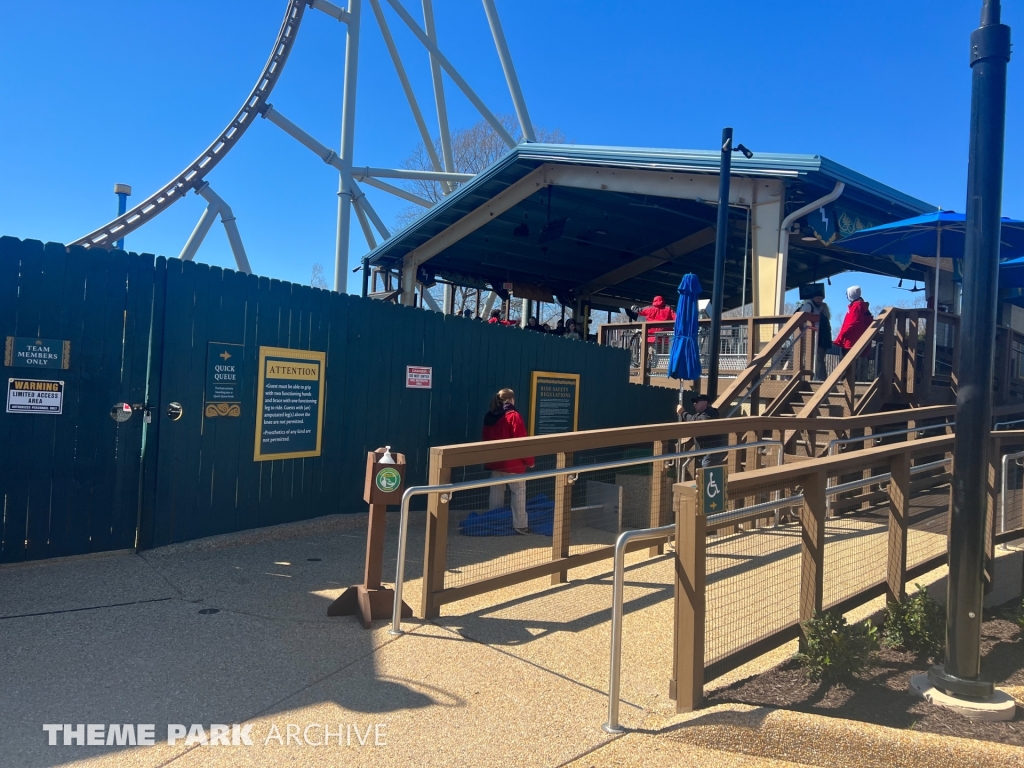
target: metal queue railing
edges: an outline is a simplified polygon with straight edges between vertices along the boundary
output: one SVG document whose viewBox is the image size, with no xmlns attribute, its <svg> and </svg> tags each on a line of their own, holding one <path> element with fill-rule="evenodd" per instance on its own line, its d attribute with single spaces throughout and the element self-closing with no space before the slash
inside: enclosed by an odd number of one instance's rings
<svg viewBox="0 0 1024 768">
<path fill-rule="evenodd" d="M 510 477 L 504 476 L 497 478 L 486 478 L 435 485 L 414 486 L 407 489 L 402 496 L 395 584 L 395 593 L 392 626 L 388 634 L 395 635 L 405 634 L 401 627 L 401 610 L 404 585 L 409 516 L 411 498 L 439 494 L 441 503 L 448 503 L 455 492 L 485 488 L 496 485 L 504 485 L 510 482 Z M 640 466 L 662 462 L 671 462 L 711 454 L 769 446 L 777 446 L 781 455 L 784 451 L 781 440 L 762 441 L 664 454 L 531 472 L 523 475 L 523 481 L 544 479 L 567 476 L 570 484 L 574 484 L 580 474 L 585 473 Z"/>
</svg>

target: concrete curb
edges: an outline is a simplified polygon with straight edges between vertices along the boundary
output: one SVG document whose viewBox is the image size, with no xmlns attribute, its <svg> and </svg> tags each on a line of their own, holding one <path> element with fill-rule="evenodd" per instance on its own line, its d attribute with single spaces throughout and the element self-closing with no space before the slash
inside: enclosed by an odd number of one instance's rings
<svg viewBox="0 0 1024 768">
<path fill-rule="evenodd" d="M 754 757 L 793 761 L 823 768 L 858 766 L 873 768 L 933 768 L 936 764 L 948 768 L 974 768 L 979 765 L 1024 766 L 1024 749 L 990 742 L 896 729 L 837 718 L 783 710 L 739 705 L 721 705 L 665 721 L 657 730 L 659 736 L 697 746 L 742 753 Z"/>
</svg>

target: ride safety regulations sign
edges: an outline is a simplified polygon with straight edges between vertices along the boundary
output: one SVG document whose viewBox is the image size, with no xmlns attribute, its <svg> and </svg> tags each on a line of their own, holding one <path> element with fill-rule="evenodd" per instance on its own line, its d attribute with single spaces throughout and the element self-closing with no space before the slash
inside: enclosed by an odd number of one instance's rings
<svg viewBox="0 0 1024 768">
<path fill-rule="evenodd" d="M 8 383 L 7 402 L 6 412 L 11 413 L 24 413 L 60 415 L 62 411 L 64 388 L 64 382 L 14 378 L 10 378 Z"/>
<path fill-rule="evenodd" d="M 260 347 L 257 395 L 257 417 L 254 461 L 319 456 L 321 452 L 325 363 L 326 353 L 322 352 L 272 347 Z"/>
</svg>

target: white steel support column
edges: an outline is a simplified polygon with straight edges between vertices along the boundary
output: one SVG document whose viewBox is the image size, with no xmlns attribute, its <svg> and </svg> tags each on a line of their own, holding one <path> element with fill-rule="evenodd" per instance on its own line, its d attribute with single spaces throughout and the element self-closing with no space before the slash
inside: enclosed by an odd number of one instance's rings
<svg viewBox="0 0 1024 768">
<path fill-rule="evenodd" d="M 506 80 L 524 136 L 527 141 L 535 142 L 536 138 L 523 95 L 496 9 L 494 0 L 483 0 L 484 8 L 505 76 Z"/>
<path fill-rule="evenodd" d="M 454 314 L 454 286 L 447 282 L 443 287 L 443 314 Z"/>
<path fill-rule="evenodd" d="M 429 58 L 441 143 L 445 171 L 451 173 L 455 170 L 446 106 L 441 69 L 433 53 L 429 53 Z M 432 6 L 432 0 L 422 0 L 425 34 L 436 47 L 437 43 Z M 442 188 L 449 192 L 455 189 L 454 185 L 443 183 Z"/>
<path fill-rule="evenodd" d="M 340 159 L 342 164 L 339 181 L 334 290 L 340 293 L 347 292 L 348 255 L 352 205 L 351 174 L 354 146 L 356 93 L 361 0 L 349 0 L 348 9 L 349 18 L 347 25 Z"/>
<path fill-rule="evenodd" d="M 413 115 L 414 120 L 419 130 L 426 151 L 435 170 L 439 171 L 443 168 L 434 147 L 433 141 L 427 128 L 421 111 L 392 35 L 378 0 L 369 0 L 380 30 Z M 447 185 L 443 185 L 444 190 L 447 194 Z"/>
<path fill-rule="evenodd" d="M 783 217 L 784 199 L 784 189 L 782 180 L 759 180 L 754 184 L 751 217 L 751 267 L 753 316 L 771 315 L 775 312 L 780 233 L 780 225 Z"/>
</svg>

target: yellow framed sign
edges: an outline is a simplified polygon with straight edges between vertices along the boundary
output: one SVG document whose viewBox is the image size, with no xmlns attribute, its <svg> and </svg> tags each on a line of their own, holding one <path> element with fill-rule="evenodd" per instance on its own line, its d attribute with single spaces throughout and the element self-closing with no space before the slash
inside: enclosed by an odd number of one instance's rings
<svg viewBox="0 0 1024 768">
<path fill-rule="evenodd" d="M 580 374 L 574 374 L 534 371 L 531 376 L 530 409 L 529 431 L 531 435 L 545 435 L 576 431 L 578 426 Z"/>
<path fill-rule="evenodd" d="M 320 456 L 321 450 L 326 352 L 260 346 L 259 357 L 254 461 Z"/>
</svg>

